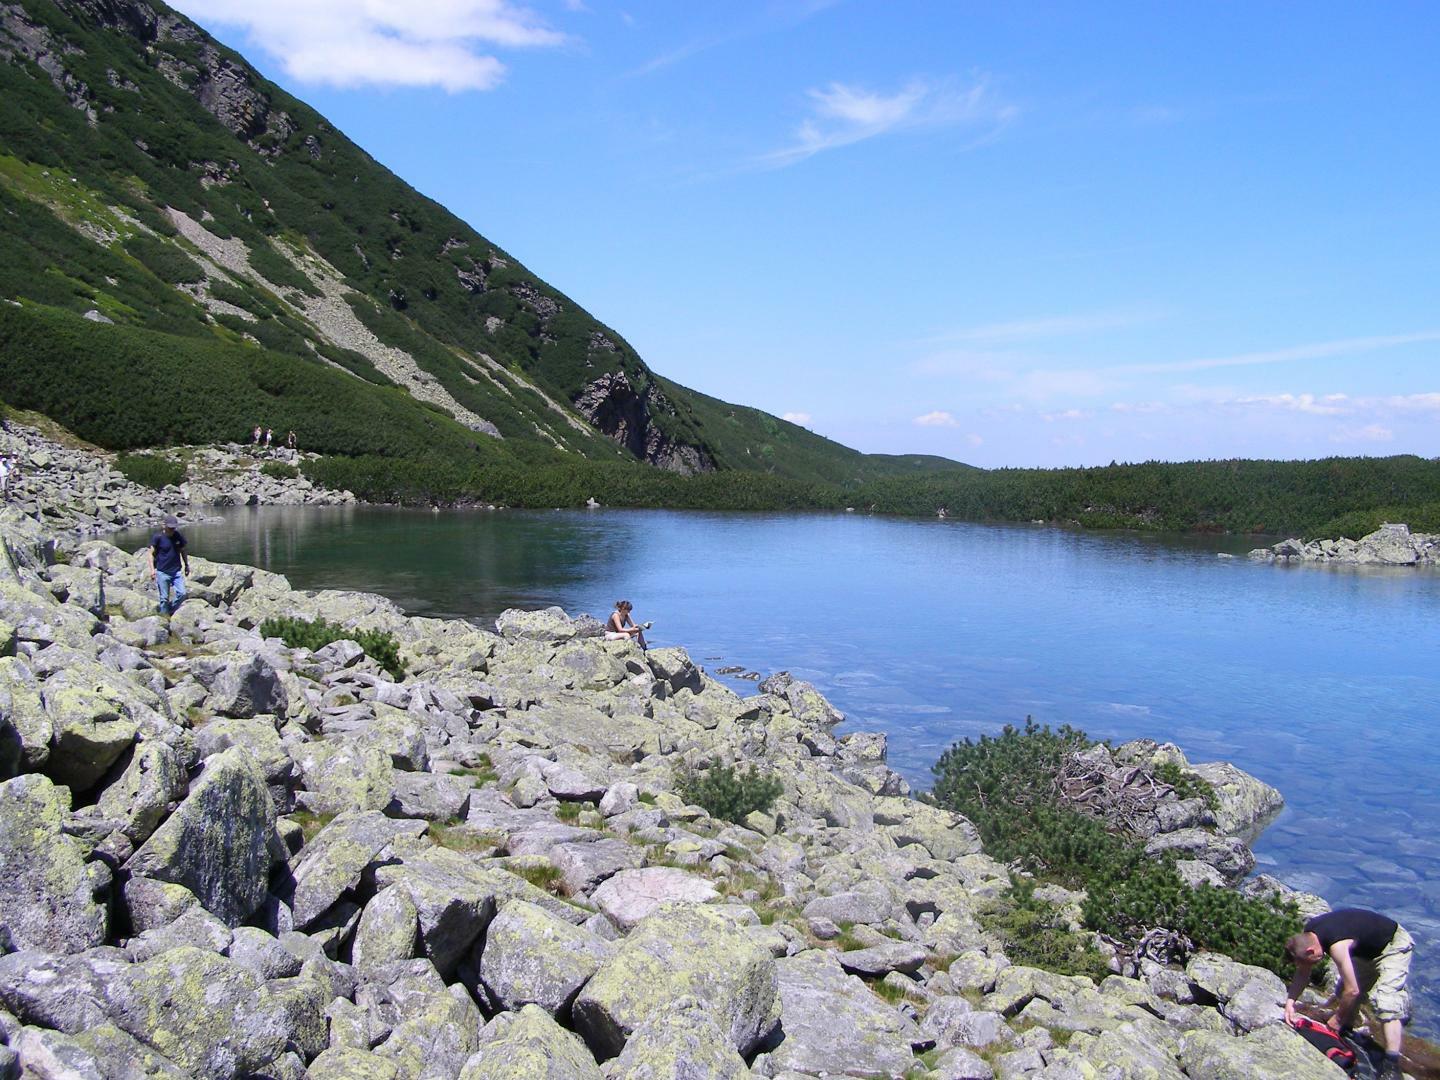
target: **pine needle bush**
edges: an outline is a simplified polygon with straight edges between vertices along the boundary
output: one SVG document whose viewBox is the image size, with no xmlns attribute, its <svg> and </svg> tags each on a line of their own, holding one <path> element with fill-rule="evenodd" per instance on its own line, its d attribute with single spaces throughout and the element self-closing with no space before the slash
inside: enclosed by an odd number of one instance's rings
<svg viewBox="0 0 1440 1080">
<path fill-rule="evenodd" d="M 1007 725 L 998 736 L 956 742 L 936 763 L 932 800 L 971 819 L 990 855 L 1035 875 L 1036 879 L 1086 891 L 1083 925 L 1120 941 L 1134 940 L 1159 926 L 1185 934 L 1198 948 L 1222 952 L 1242 962 L 1287 974 L 1283 942 L 1301 926 L 1295 906 L 1209 886 L 1189 887 L 1179 875 L 1172 857 L 1154 858 L 1146 855 L 1142 838 L 1110 829 L 1104 822 L 1061 804 L 1057 775 L 1068 754 L 1095 745 L 1083 732 L 1066 726 L 1053 730 L 1028 718 L 1023 729 Z M 1000 932 L 1015 956 L 1047 959 L 1051 969 L 1072 973 L 1083 967 L 1033 897 L 1024 892 L 1001 917 Z M 1155 774 L 1182 795 L 1214 798 L 1214 792 L 1178 769 L 1161 767 Z"/>
<path fill-rule="evenodd" d="M 392 633 L 383 631 L 348 628 L 323 619 L 311 620 L 283 616 L 268 618 L 259 627 L 263 638 L 278 637 L 290 648 L 303 648 L 314 651 L 339 640 L 353 640 L 396 681 L 403 679 L 407 662 L 399 655 L 399 643 Z"/>
<path fill-rule="evenodd" d="M 184 465 L 153 454 L 121 454 L 115 460 L 115 468 L 131 482 L 157 490 L 170 485 L 179 485 L 185 483 L 187 471 Z"/>
<path fill-rule="evenodd" d="M 704 771 L 682 777 L 677 786 L 678 793 L 687 803 L 702 806 L 711 817 L 739 823 L 751 812 L 767 812 L 784 787 L 772 776 L 760 773 L 753 763 L 743 772 L 722 763 Z"/>
<path fill-rule="evenodd" d="M 297 467 L 283 462 L 273 461 L 263 464 L 260 470 L 262 474 L 277 480 L 296 480 L 301 474 Z"/>
</svg>

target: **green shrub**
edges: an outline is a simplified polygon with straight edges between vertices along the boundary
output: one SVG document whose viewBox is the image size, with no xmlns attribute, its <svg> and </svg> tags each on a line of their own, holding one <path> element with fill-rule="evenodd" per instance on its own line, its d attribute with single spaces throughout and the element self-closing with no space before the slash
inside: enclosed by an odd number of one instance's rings
<svg viewBox="0 0 1440 1080">
<path fill-rule="evenodd" d="M 1094 948 L 1089 935 L 1072 931 L 1065 923 L 1059 906 L 1035 896 L 1036 883 L 1030 879 L 1014 878 L 1010 895 L 989 911 L 981 914 L 981 924 L 988 930 L 999 935 L 1005 943 L 1005 954 L 1012 962 L 1068 975 L 1082 975 L 1098 980 L 1110 974 L 1105 958 Z"/>
<path fill-rule="evenodd" d="M 394 635 L 384 631 L 353 629 L 321 619 L 311 620 L 289 617 L 273 617 L 263 621 L 260 628 L 261 637 L 280 637 L 290 648 L 303 648 L 314 651 L 339 640 L 353 640 L 397 681 L 403 679 L 406 663 L 399 653 L 398 643 Z"/>
<path fill-rule="evenodd" d="M 1244 962 L 1287 973 L 1282 943 L 1301 926 L 1295 907 L 1265 898 L 1248 898 L 1232 890 L 1186 886 L 1170 858 L 1147 857 L 1142 838 L 1111 830 L 1103 821 L 1060 804 L 1056 793 L 1059 768 L 1069 753 L 1094 745 L 1083 732 L 1065 726 L 1053 731 L 1028 719 L 1023 729 L 1007 725 L 999 736 L 960 741 L 946 751 L 933 768 L 937 778 L 931 799 L 966 816 L 973 822 L 989 854 L 1033 873 L 1037 878 L 1087 892 L 1082 918 L 1086 927 L 1122 941 L 1136 939 L 1148 929 L 1162 927 L 1185 934 L 1199 948 L 1222 952 Z M 1023 892 L 997 914 L 997 932 L 1010 935 L 1024 954 L 1072 969 L 1083 965 L 1034 896 Z M 1155 770 L 1167 783 L 1184 778 L 1178 768 Z M 1182 793 L 1205 795 L 1197 786 Z"/>
<path fill-rule="evenodd" d="M 1153 767 L 1152 772 L 1156 779 L 1173 787 L 1178 798 L 1183 799 L 1200 798 L 1212 811 L 1219 809 L 1219 800 L 1213 786 L 1195 774 L 1187 772 L 1174 762 L 1163 762 Z"/>
<path fill-rule="evenodd" d="M 138 234 L 125 241 L 124 247 L 127 252 L 163 281 L 172 285 L 196 283 L 205 280 L 204 271 L 174 242 L 169 242 L 144 234 Z"/>
<path fill-rule="evenodd" d="M 179 485 L 185 483 L 187 471 L 184 465 L 153 454 L 121 454 L 115 460 L 115 468 L 131 482 L 158 490 L 170 485 Z"/>
<path fill-rule="evenodd" d="M 294 480 L 300 477 L 300 470 L 296 467 L 287 463 L 275 461 L 270 461 L 261 466 L 262 474 L 278 480 Z"/>
<path fill-rule="evenodd" d="M 745 771 L 738 771 L 727 765 L 717 765 L 703 772 L 689 774 L 681 778 L 677 786 L 678 792 L 687 803 L 702 806 L 712 817 L 739 823 L 752 811 L 766 812 L 783 790 L 783 785 L 772 776 L 761 774 L 753 762 Z"/>
</svg>

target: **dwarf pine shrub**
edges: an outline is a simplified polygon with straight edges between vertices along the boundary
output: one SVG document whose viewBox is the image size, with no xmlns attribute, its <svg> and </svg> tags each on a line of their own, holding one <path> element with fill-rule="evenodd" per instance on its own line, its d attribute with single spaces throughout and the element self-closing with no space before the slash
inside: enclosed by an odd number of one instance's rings
<svg viewBox="0 0 1440 1080">
<path fill-rule="evenodd" d="M 277 480 L 294 480 L 299 478 L 300 472 L 297 467 L 283 462 L 271 461 L 262 465 L 260 470 L 262 474 Z"/>
<path fill-rule="evenodd" d="M 261 637 L 280 637 L 290 648 L 303 648 L 314 651 L 339 640 L 353 640 L 396 681 L 403 679 L 407 662 L 399 655 L 399 643 L 392 633 L 383 631 L 348 628 L 323 619 L 311 620 L 284 616 L 268 618 L 260 626 Z"/>
<path fill-rule="evenodd" d="M 687 803 L 702 806 L 712 817 L 739 823 L 751 812 L 766 812 L 784 789 L 780 781 L 772 776 L 760 773 L 753 762 L 744 772 L 723 764 L 682 777 L 677 786 L 678 793 Z"/>
<path fill-rule="evenodd" d="M 184 465 L 153 454 L 121 454 L 115 460 L 115 468 L 131 482 L 158 490 L 170 485 L 179 485 L 185 483 L 187 471 Z"/>
<path fill-rule="evenodd" d="M 1023 729 L 1007 725 L 999 735 L 954 743 L 932 768 L 937 778 L 930 798 L 972 820 L 989 854 L 1045 880 L 1087 892 L 1082 914 L 1085 927 L 1122 941 L 1134 941 L 1151 928 L 1162 927 L 1185 934 L 1199 948 L 1222 952 L 1242 962 L 1288 974 L 1283 948 L 1285 939 L 1300 928 L 1301 919 L 1293 905 L 1208 886 L 1190 887 L 1180 878 L 1172 857 L 1152 858 L 1145 853 L 1143 840 L 1062 804 L 1057 777 L 1067 755 L 1095 744 L 1082 731 L 1066 726 L 1053 730 L 1028 718 Z M 1024 891 L 996 915 L 996 930 L 1007 938 L 1012 959 L 1073 974 L 1083 966 L 1040 903 Z M 1183 796 L 1215 797 L 1212 789 L 1175 767 L 1160 767 L 1155 774 Z"/>
</svg>

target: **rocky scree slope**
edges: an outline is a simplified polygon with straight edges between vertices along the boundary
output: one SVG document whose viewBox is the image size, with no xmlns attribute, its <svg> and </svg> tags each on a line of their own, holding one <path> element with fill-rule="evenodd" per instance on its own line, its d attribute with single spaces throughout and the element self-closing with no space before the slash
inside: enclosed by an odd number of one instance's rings
<svg viewBox="0 0 1440 1080">
<path fill-rule="evenodd" d="M 257 390 L 274 395 L 287 367 L 305 365 L 345 374 L 372 399 L 395 386 L 477 435 L 516 444 L 527 454 L 561 451 L 599 460 L 639 460 L 683 474 L 728 468 L 835 481 L 929 468 L 942 459 L 872 459 L 764 413 L 711 399 L 657 377 L 625 341 L 456 217 L 379 165 L 317 113 L 262 77 L 240 57 L 163 3 L 140 0 L 20 0 L 0 5 L 0 295 L 24 306 L 0 309 L 0 345 L 29 353 L 0 365 L 0 391 L 10 400 L 95 427 L 85 435 L 112 448 L 237 437 L 254 418 L 234 416 L 228 435 L 200 429 L 217 418 L 198 402 L 238 397 L 227 378 L 207 364 L 192 363 L 188 379 L 166 379 L 148 343 L 130 383 L 132 396 L 163 395 L 181 428 L 148 440 L 120 410 L 135 404 L 108 400 L 112 415 L 80 410 L 40 379 L 78 370 L 76 354 L 111 351 L 69 341 L 65 327 L 41 317 L 59 310 L 91 318 L 93 341 L 124 341 L 127 327 L 163 333 L 167 351 L 242 367 L 246 353 L 274 354 L 278 368 L 256 376 Z M 291 424 L 313 448 L 338 405 L 321 393 Z"/>
<path fill-rule="evenodd" d="M 883 734 L 832 734 L 841 717 L 810 685 L 777 675 L 743 699 L 696 668 L 684 651 L 603 641 L 598 622 L 556 610 L 505 612 L 492 632 L 464 622 L 409 617 L 372 594 L 294 591 L 280 575 L 193 559 L 192 598 L 168 621 L 154 616 L 139 558 L 98 540 L 61 548 L 15 511 L 2 511 L 0 531 L 0 1076 L 36 1077 L 457 1078 L 912 1077 L 1331 1078 L 1342 1074 L 1279 1023 L 1284 988 L 1273 974 L 1206 954 L 1177 969 L 1152 961 L 1098 983 L 1012 964 L 976 916 L 1010 884 L 963 818 L 908 797 L 905 782 L 886 766 Z M 715 762 L 758 762 L 784 785 L 770 811 L 727 823 L 676 796 L 678 778 Z M 273 615 L 321 619 L 395 634 L 409 673 L 396 683 L 351 640 L 310 652 L 261 638 L 256 627 Z M 1274 795 L 1234 770 L 1217 786 L 1227 827 L 1243 829 Z M 1227 878 L 1240 874 L 1243 846 L 1214 831 L 1190 849 Z M 1195 807 L 1176 807 L 1179 830 L 1200 831 Z M 1131 756 L 1169 752 L 1145 743 Z"/>
</svg>

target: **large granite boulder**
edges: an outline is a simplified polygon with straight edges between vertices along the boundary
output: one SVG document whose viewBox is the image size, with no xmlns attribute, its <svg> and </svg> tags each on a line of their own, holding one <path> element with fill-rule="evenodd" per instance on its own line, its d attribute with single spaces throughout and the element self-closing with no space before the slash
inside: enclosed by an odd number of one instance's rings
<svg viewBox="0 0 1440 1080">
<path fill-rule="evenodd" d="M 766 1055 L 770 1076 L 789 1069 L 799 1073 L 844 1076 L 903 1076 L 914 1063 L 912 1046 L 920 1037 L 913 1022 L 879 999 L 859 978 L 846 974 L 832 955 L 815 949 L 776 961 L 781 1008 L 778 1044 Z"/>
<path fill-rule="evenodd" d="M 338 814 L 354 810 L 384 810 L 394 798 L 394 770 L 390 756 L 383 749 L 360 740 L 347 738 L 319 741 L 296 748 L 294 756 L 301 773 L 301 791 L 297 793 L 296 802 L 316 814 Z"/>
<path fill-rule="evenodd" d="M 13 1041 L 26 1080 L 79 1080 L 142 1077 L 152 1080 L 186 1080 L 194 1075 L 139 1040 L 111 1024 L 102 1024 L 71 1034 L 33 1027 L 22 1028 Z"/>
<path fill-rule="evenodd" d="M 56 686 L 53 681 L 45 685 L 42 696 L 54 732 L 53 741 L 46 770 L 56 781 L 80 791 L 88 789 L 102 777 L 135 740 L 139 727 L 112 698 L 90 689 L 76 686 Z"/>
<path fill-rule="evenodd" d="M 664 905 L 677 903 L 702 904 L 718 898 L 719 893 L 706 879 L 679 869 L 668 867 L 652 867 L 643 869 L 623 870 L 607 878 L 594 892 L 591 900 L 622 931 L 629 930 Z"/>
<path fill-rule="evenodd" d="M 1146 854 L 1156 858 L 1168 854 L 1184 859 L 1194 859 L 1214 867 L 1227 882 L 1237 882 L 1254 869 L 1255 859 L 1249 847 L 1238 837 L 1223 835 L 1201 828 L 1185 828 L 1156 836 L 1147 843 L 1145 849 Z"/>
<path fill-rule="evenodd" d="M 86 863 L 79 843 L 61 831 L 70 800 L 70 791 L 37 774 L 28 774 L 0 783 L 0 939 L 13 949 L 39 949 L 56 953 L 78 953 L 104 942 L 107 931 L 107 907 L 96 898 L 108 879 L 100 865 Z"/>
<path fill-rule="evenodd" d="M 1192 957 L 1186 966 L 1186 975 L 1199 992 L 1199 1000 L 1215 1000 L 1221 1013 L 1243 1032 L 1283 1021 L 1287 989 L 1282 979 L 1271 971 L 1257 966 L 1242 964 L 1219 954 L 1203 953 Z"/>
<path fill-rule="evenodd" d="M 423 822 L 390 819 L 376 810 L 343 813 L 325 825 L 292 861 L 293 892 L 290 898 L 295 926 L 303 930 L 315 921 L 339 899 L 359 884 L 363 873 L 379 861 L 387 847 L 399 837 L 419 837 L 426 829 Z"/>
<path fill-rule="evenodd" d="M 187 774 L 179 754 L 172 747 L 157 741 L 146 741 L 136 746 L 122 774 L 102 791 L 96 805 L 101 818 L 125 820 L 124 833 L 133 845 L 142 845 L 160 824 L 175 802 L 185 795 L 187 788 Z"/>
<path fill-rule="evenodd" d="M 264 653 L 239 654 L 212 675 L 208 707 L 217 714 L 234 717 L 247 717 L 263 714 L 284 717 L 290 708 L 289 693 L 280 672 Z"/>
<path fill-rule="evenodd" d="M 1342 1080 L 1346 1075 L 1342 1069 L 1314 1049 L 1296 1032 L 1284 1025 L 1271 1025 L 1249 1034 L 1238 1037 L 1206 1031 L 1189 1032 L 1182 1037 L 1179 1061 L 1188 1076 L 1208 1080 L 1254 1080 L 1258 1078 L 1283 1077 L 1287 1080 Z"/>
<path fill-rule="evenodd" d="M 1189 770 L 1210 785 L 1215 794 L 1216 804 L 1212 809 L 1217 827 L 1226 834 L 1251 838 L 1284 806 L 1284 800 L 1279 791 L 1227 762 L 1210 762 L 1190 766 Z"/>
<path fill-rule="evenodd" d="M 573 1006 L 574 1025 L 601 1059 L 619 1054 L 633 1030 L 681 997 L 694 998 L 724 1032 L 728 1041 L 742 1056 L 752 1053 L 775 1031 L 779 1018 L 776 965 L 770 953 L 724 914 L 707 907 L 673 903 L 657 910 L 633 929 L 581 991 Z"/>
<path fill-rule="evenodd" d="M 184 801 L 131 858 L 126 867 L 133 874 L 181 885 L 190 890 L 204 907 L 232 927 L 240 924 L 258 909 L 267 895 L 269 874 L 276 838 L 274 806 L 259 766 L 242 749 L 234 748 L 209 758 Z"/>
<path fill-rule="evenodd" d="M 534 1005 L 528 1005 L 515 1013 L 503 1013 L 490 1022 L 482 1034 L 482 1046 L 460 1074 L 460 1080 L 604 1080 L 604 1076 L 582 1041 L 573 1033 L 560 1026 L 546 1011 Z"/>
<path fill-rule="evenodd" d="M 25 950 L 0 957 L 0 1006 L 23 1023 L 75 1034 L 109 1022 L 105 987 L 130 965 L 130 959 L 119 949 L 101 947 L 72 955 L 62 955 L 36 950 Z"/>
<path fill-rule="evenodd" d="M 644 1022 L 632 1033 L 620 1055 L 606 1066 L 606 1080 L 749 1080 L 752 1074 L 725 1034 L 705 1012 L 696 1007 L 685 1008 L 683 1003 L 674 1003 L 670 1008 Z"/>
<path fill-rule="evenodd" d="M 587 930 L 577 927 L 530 903 L 514 900 L 506 902 L 489 926 L 480 963 L 480 976 L 491 996 L 510 1012 L 530 1004 L 538 1005 L 551 1015 L 566 1019 L 573 999 L 609 954 L 611 946 Z"/>
<path fill-rule="evenodd" d="M 457 1076 L 478 1047 L 483 1018 L 467 992 L 460 986 L 430 987 L 427 980 L 403 980 L 388 987 L 387 995 L 397 1020 L 388 1038 L 376 1048 L 376 1054 L 395 1063 L 399 1077 L 409 1080 L 438 1080 Z"/>
<path fill-rule="evenodd" d="M 54 733 L 53 723 L 40 695 L 40 684 L 34 672 L 23 659 L 4 655 L 0 660 L 0 748 L 9 747 L 10 772 L 39 770 L 48 760 Z"/>
<path fill-rule="evenodd" d="M 576 636 L 575 624 L 560 607 L 550 607 L 537 611 L 530 611 L 518 609 L 507 609 L 497 619 L 495 625 L 497 631 L 503 638 L 550 642 L 568 641 Z"/>
</svg>

